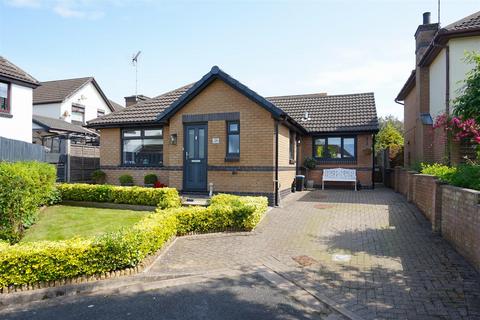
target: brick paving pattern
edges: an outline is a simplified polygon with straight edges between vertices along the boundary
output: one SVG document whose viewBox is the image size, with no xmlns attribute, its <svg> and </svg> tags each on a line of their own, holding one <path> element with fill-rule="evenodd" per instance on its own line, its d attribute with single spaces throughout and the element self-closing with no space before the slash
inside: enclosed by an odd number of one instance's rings
<svg viewBox="0 0 480 320">
<path fill-rule="evenodd" d="M 171 276 L 189 274 L 197 274 L 218 269 L 242 267 L 274 262 L 283 265 L 290 271 L 289 278 L 315 288 L 340 305 L 366 319 L 480 319 L 480 276 L 445 240 L 431 232 L 429 222 L 401 196 L 388 189 L 355 191 L 345 190 L 331 190 L 296 193 L 287 198 L 283 207 L 272 209 L 253 233 L 202 235 L 179 238 L 165 256 L 154 265 L 150 272 L 159 275 Z"/>
</svg>

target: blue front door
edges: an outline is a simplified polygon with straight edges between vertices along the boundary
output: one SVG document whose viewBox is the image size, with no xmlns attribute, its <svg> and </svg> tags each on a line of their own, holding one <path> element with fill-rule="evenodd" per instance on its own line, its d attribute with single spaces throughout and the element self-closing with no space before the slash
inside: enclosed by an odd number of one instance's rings
<svg viewBox="0 0 480 320">
<path fill-rule="evenodd" d="M 184 191 L 198 191 L 203 192 L 207 191 L 207 125 L 204 124 L 185 125 L 184 144 Z"/>
</svg>

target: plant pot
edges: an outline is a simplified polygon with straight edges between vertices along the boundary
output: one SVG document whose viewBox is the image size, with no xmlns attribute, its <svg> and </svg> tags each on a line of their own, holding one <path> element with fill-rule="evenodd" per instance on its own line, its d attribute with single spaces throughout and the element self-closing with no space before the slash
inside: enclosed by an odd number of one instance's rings
<svg viewBox="0 0 480 320">
<path fill-rule="evenodd" d="M 125 184 L 121 184 L 121 186 L 134 186 L 134 184 L 132 183 L 123 183 Z"/>
<path fill-rule="evenodd" d="M 306 184 L 306 188 L 309 189 L 313 189 L 314 185 L 314 180 L 307 180 Z"/>
</svg>

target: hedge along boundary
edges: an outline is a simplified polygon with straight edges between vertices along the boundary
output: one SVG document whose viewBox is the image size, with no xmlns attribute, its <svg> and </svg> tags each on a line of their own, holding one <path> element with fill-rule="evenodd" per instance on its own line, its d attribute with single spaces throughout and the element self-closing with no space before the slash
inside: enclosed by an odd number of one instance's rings
<svg viewBox="0 0 480 320">
<path fill-rule="evenodd" d="M 181 201 L 178 192 L 175 188 L 159 188 L 129 187 L 106 185 L 76 184 L 60 184 L 56 186 L 60 193 L 61 199 L 67 201 L 101 202 L 123 204 L 133 205 L 154 206 L 164 209 L 165 208 L 180 207 Z"/>
<path fill-rule="evenodd" d="M 128 274 L 135 272 L 153 255 L 175 236 L 197 231 L 202 232 L 217 231 L 221 229 L 235 228 L 247 231 L 252 230 L 264 215 L 267 209 L 267 197 L 244 197 L 228 195 L 217 195 L 212 198 L 211 205 L 207 208 L 190 207 L 180 208 L 158 209 L 156 213 L 149 214 L 131 228 L 88 239 L 73 239 L 62 241 L 44 241 L 18 244 L 10 246 L 0 243 L 0 287 L 2 292 L 6 293 L 39 288 L 46 284 L 50 285 L 71 283 L 72 279 L 100 279 L 109 277 L 120 270 L 128 270 Z"/>
</svg>

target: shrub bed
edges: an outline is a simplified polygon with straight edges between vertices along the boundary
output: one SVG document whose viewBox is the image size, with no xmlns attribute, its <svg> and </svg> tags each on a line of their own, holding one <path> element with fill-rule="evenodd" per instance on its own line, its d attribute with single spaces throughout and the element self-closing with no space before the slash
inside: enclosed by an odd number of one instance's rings
<svg viewBox="0 0 480 320">
<path fill-rule="evenodd" d="M 15 242 L 19 240 L 25 228 L 34 223 L 38 215 L 38 208 L 42 205 L 48 203 L 54 193 L 55 188 L 56 172 L 55 167 L 49 164 L 36 162 L 20 162 L 14 163 L 0 162 L 0 239 L 8 240 L 10 242 Z"/>
<path fill-rule="evenodd" d="M 480 165 L 476 164 L 462 164 L 455 167 L 450 167 L 445 165 L 437 164 L 422 164 L 421 173 L 432 175 L 437 177 L 441 181 L 455 186 L 477 190 L 480 190 Z"/>
<path fill-rule="evenodd" d="M 41 281 L 49 281 L 83 275 L 93 275 L 135 266 L 147 256 L 158 250 L 174 235 L 181 235 L 191 232 L 203 232 L 224 230 L 230 228 L 249 230 L 253 229 L 267 209 L 267 197 L 243 197 L 228 195 L 218 195 L 212 198 L 211 204 L 208 208 L 191 207 L 158 209 L 156 213 L 148 215 L 131 228 L 89 239 L 74 239 L 62 241 L 44 241 L 18 244 L 10 246 L 0 243 L 0 288 L 11 285 L 31 284 Z"/>
<path fill-rule="evenodd" d="M 122 204 L 157 206 L 160 208 L 168 208 L 180 206 L 181 202 L 178 192 L 175 188 L 154 188 L 132 187 L 125 187 L 109 185 L 72 184 L 59 184 L 57 187 L 63 200 L 102 202 L 110 202 Z"/>
</svg>

